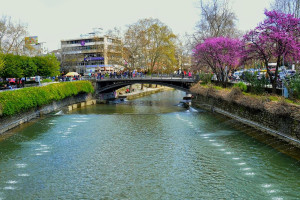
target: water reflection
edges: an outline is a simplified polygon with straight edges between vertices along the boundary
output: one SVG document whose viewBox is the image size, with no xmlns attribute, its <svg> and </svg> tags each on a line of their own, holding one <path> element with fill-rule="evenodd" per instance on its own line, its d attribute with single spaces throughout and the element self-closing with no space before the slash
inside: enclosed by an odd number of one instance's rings
<svg viewBox="0 0 300 200">
<path fill-rule="evenodd" d="M 272 138 L 264 137 L 256 131 L 227 118 L 207 112 L 186 112 L 186 109 L 176 106 L 184 94 L 177 91 L 158 94 L 117 105 L 98 105 L 76 110 L 66 114 L 48 117 L 21 129 L 16 130 L 14 135 L 1 141 L 0 158 L 0 199 L 54 199 L 58 198 L 67 199 L 123 199 L 295 199 L 299 198 L 298 189 L 300 187 L 299 174 L 300 165 L 298 161 L 276 150 L 263 142 L 273 143 L 284 148 L 290 148 L 284 144 L 280 144 Z"/>
</svg>

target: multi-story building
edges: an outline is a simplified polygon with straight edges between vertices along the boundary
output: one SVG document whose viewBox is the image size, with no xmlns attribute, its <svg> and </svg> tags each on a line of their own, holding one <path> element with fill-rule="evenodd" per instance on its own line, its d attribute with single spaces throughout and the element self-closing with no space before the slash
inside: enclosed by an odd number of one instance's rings
<svg viewBox="0 0 300 200">
<path fill-rule="evenodd" d="M 24 54 L 28 56 L 39 56 L 44 55 L 48 53 L 47 50 L 44 45 L 45 42 L 38 42 L 38 36 L 31 36 L 29 37 L 25 37 L 24 42 L 23 51 L 24 49 Z"/>
<path fill-rule="evenodd" d="M 108 36 L 100 36 L 92 35 L 90 36 L 85 36 L 80 38 L 76 38 L 67 40 L 61 40 L 61 55 L 62 69 L 64 72 L 75 71 L 81 74 L 84 74 L 98 72 L 107 72 L 114 71 L 120 68 L 122 64 L 122 43 L 120 39 Z"/>
</svg>

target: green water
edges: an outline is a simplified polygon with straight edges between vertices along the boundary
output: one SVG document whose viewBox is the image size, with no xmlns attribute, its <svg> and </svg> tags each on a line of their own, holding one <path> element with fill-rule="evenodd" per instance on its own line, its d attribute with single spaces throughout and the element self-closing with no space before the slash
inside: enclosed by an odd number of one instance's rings
<svg viewBox="0 0 300 200">
<path fill-rule="evenodd" d="M 295 159 L 280 152 L 248 135 L 261 134 L 253 130 L 243 126 L 232 120 L 213 114 L 201 111 L 197 112 L 189 111 L 177 105 L 185 94 L 176 90 L 157 94 L 116 105 L 102 105 L 92 106 L 60 115 L 52 115 L 13 131 L 10 137 L 3 138 L 0 142 L 0 199 L 181 199 L 292 199 L 300 199 L 300 163 Z M 286 150 L 293 150 L 293 148 L 274 139 L 264 139 L 271 145 L 275 144 Z"/>
</svg>

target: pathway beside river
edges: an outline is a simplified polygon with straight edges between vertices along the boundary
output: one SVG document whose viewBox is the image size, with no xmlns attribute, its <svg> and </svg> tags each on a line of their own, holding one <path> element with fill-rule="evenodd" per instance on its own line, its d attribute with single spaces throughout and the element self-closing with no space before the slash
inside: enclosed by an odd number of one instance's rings
<svg viewBox="0 0 300 200">
<path fill-rule="evenodd" d="M 120 92 L 119 93 L 118 97 L 121 98 L 127 98 L 125 99 L 130 100 L 141 97 L 153 94 L 160 92 L 172 90 L 175 90 L 172 88 L 161 86 L 159 86 L 155 88 L 149 87 L 145 87 L 142 89 L 140 89 L 140 87 L 135 86 L 137 87 L 132 88 L 134 89 L 133 91 L 129 93 L 125 93 L 125 91 L 123 90 Z"/>
</svg>

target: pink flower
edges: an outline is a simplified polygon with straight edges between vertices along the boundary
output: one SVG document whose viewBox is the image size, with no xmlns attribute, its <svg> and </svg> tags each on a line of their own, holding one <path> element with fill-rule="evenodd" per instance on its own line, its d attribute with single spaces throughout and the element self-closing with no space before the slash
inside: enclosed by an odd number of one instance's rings
<svg viewBox="0 0 300 200">
<path fill-rule="evenodd" d="M 206 39 L 203 43 L 198 44 L 194 50 L 193 49 L 195 59 L 199 65 L 209 66 L 217 76 L 219 81 L 227 81 L 227 77 L 229 72 L 237 68 L 241 63 L 243 57 L 243 43 L 239 39 L 235 39 L 223 37 L 219 37 L 215 38 L 210 38 Z"/>
</svg>

